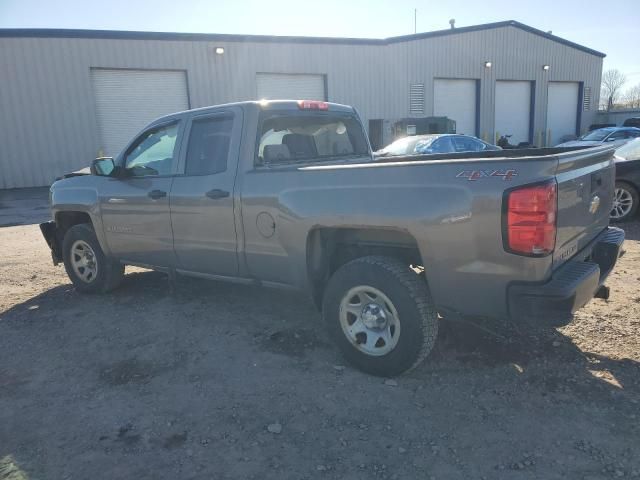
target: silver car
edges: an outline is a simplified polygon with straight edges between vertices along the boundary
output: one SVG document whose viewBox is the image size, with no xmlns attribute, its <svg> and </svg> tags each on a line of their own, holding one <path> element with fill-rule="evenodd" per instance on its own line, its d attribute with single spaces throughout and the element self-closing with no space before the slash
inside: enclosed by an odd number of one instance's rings
<svg viewBox="0 0 640 480">
<path fill-rule="evenodd" d="M 566 142 L 556 145 L 558 147 L 596 146 L 606 144 L 617 146 L 621 145 L 635 138 L 640 137 L 640 129 L 632 127 L 608 127 L 591 131 L 576 140 Z"/>
</svg>

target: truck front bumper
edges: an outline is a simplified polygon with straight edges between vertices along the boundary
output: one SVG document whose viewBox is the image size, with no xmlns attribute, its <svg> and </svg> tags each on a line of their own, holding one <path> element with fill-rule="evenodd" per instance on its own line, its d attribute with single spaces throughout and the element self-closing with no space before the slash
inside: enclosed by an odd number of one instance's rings
<svg viewBox="0 0 640 480">
<path fill-rule="evenodd" d="M 625 235 L 623 230 L 613 227 L 608 227 L 587 247 L 572 259 L 553 272 L 551 280 L 543 284 L 517 283 L 511 284 L 508 289 L 508 302 L 509 316 L 512 321 L 558 326 L 568 323 L 575 312 L 586 304 L 601 290 L 607 277 L 613 269 L 618 259 L 624 252 L 622 248 Z"/>
<path fill-rule="evenodd" d="M 57 232 L 57 227 L 55 221 L 50 221 L 48 222 L 42 223 L 39 225 L 41 231 L 44 238 L 51 250 L 52 259 L 55 266 L 63 261 L 62 256 L 61 247 Z"/>
</svg>

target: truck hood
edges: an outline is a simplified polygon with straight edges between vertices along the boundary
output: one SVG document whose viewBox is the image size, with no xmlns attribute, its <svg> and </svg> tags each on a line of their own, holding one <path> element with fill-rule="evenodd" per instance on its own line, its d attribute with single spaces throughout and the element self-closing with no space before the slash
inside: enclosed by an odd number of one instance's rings
<svg viewBox="0 0 640 480">
<path fill-rule="evenodd" d="M 60 180 L 62 179 L 76 177 L 76 176 L 91 175 L 90 168 L 91 167 L 86 167 L 79 170 L 69 173 L 65 174 L 60 177 L 56 178 L 56 180 Z"/>
</svg>

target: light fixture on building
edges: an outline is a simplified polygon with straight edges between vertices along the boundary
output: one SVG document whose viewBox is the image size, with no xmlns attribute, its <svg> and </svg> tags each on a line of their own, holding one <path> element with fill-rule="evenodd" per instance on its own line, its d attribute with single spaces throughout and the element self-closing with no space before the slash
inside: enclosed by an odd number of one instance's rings
<svg viewBox="0 0 640 480">
<path fill-rule="evenodd" d="M 492 62 L 490 61 L 485 61 L 484 65 L 486 69 L 487 68 L 491 68 L 492 66 Z"/>
<path fill-rule="evenodd" d="M 544 71 L 548 71 L 550 68 L 550 66 L 548 65 L 543 65 L 543 67 L 542 67 Z"/>
<path fill-rule="evenodd" d="M 222 55 L 226 52 L 225 51 L 224 47 L 216 47 L 215 49 L 215 53 L 218 55 Z"/>
</svg>

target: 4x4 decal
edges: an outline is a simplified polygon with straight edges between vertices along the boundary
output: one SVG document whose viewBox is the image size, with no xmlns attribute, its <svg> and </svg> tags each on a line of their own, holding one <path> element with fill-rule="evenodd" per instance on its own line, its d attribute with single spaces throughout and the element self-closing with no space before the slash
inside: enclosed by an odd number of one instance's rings
<svg viewBox="0 0 640 480">
<path fill-rule="evenodd" d="M 478 180 L 482 178 L 495 177 L 502 177 L 503 181 L 511 180 L 513 177 L 518 175 L 517 170 L 511 169 L 505 170 L 466 170 L 459 172 L 456 176 L 456 178 L 465 178 L 469 181 L 474 181 Z"/>
</svg>

